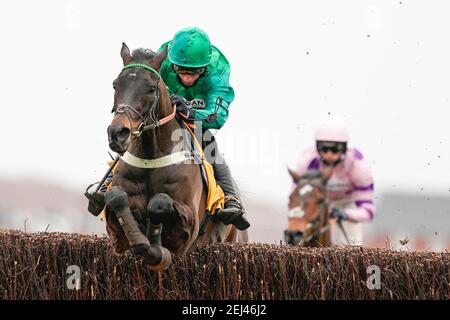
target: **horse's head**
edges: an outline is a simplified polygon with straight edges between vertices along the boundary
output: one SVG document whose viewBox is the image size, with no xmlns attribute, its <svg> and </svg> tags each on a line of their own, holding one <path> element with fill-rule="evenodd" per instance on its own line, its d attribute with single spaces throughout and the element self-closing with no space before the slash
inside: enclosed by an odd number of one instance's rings
<svg viewBox="0 0 450 320">
<path fill-rule="evenodd" d="M 326 194 L 325 190 L 326 180 L 320 171 L 316 170 L 312 170 L 301 176 L 290 170 L 288 170 L 296 186 L 289 197 L 289 201 L 288 228 L 285 232 L 285 239 L 286 243 L 296 245 L 300 243 L 305 244 L 317 237 L 317 232 L 320 232 L 319 228 L 323 225 L 324 220 L 327 219 L 328 212 L 326 212 Z"/>
<path fill-rule="evenodd" d="M 167 48 L 157 54 L 148 49 L 135 49 L 131 55 L 129 49 L 124 42 L 121 49 L 121 55 L 124 66 L 120 73 L 113 83 L 113 87 L 115 91 L 113 109 L 114 117 L 108 129 L 109 146 L 114 151 L 121 154 L 126 151 L 133 136 L 138 136 L 144 131 L 148 129 L 153 129 L 159 125 L 158 118 L 161 112 L 161 101 L 169 101 L 168 94 L 159 74 L 160 68 L 167 55 Z"/>
</svg>

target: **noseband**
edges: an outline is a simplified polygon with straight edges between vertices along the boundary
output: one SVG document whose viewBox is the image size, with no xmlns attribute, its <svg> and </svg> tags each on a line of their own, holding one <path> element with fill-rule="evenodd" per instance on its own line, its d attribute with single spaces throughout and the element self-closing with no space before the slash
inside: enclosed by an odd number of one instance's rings
<svg viewBox="0 0 450 320">
<path fill-rule="evenodd" d="M 329 223 L 318 230 L 319 223 L 323 220 L 325 214 L 328 214 L 327 210 L 328 204 L 326 198 L 324 198 L 319 205 L 320 205 L 319 213 L 316 218 L 311 221 L 305 217 L 307 221 L 309 226 L 305 231 L 305 234 L 308 230 L 312 230 L 310 236 L 304 237 L 300 240 L 299 245 L 302 245 L 311 241 L 315 239 L 317 240 L 321 234 L 327 231 L 330 227 Z M 316 187 L 322 191 L 325 190 L 325 187 L 319 184 L 310 181 L 307 183 L 315 187 Z"/>
<path fill-rule="evenodd" d="M 147 70 L 153 73 L 158 76 L 159 83 L 156 87 L 156 92 L 154 101 L 145 115 L 143 115 L 130 105 L 121 104 L 113 108 L 114 116 L 118 114 L 125 114 L 129 120 L 131 129 L 132 129 L 132 123 L 130 115 L 130 112 L 134 113 L 140 118 L 141 122 L 138 127 L 135 131 L 131 130 L 131 134 L 135 137 L 139 137 L 142 133 L 148 130 L 153 130 L 158 127 L 168 122 L 174 118 L 176 113 L 176 106 L 173 106 L 173 111 L 171 114 L 160 120 L 158 120 L 158 116 L 156 110 L 159 105 L 160 95 L 160 90 L 159 86 L 161 78 L 160 74 L 156 70 L 149 66 L 145 64 L 139 63 L 133 63 L 124 66 L 122 71 L 131 68 L 139 68 Z M 151 124 L 146 124 L 149 117 L 151 121 Z"/>
</svg>

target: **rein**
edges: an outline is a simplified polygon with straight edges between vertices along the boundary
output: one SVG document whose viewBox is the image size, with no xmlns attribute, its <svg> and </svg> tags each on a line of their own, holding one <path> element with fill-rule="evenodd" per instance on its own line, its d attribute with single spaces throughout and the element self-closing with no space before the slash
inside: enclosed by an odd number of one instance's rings
<svg viewBox="0 0 450 320">
<path fill-rule="evenodd" d="M 300 241 L 299 245 L 302 245 L 309 242 L 315 238 L 317 239 L 320 235 L 327 231 L 330 227 L 330 223 L 317 230 L 316 227 L 320 222 L 323 217 L 324 214 L 327 214 L 327 209 L 326 211 L 327 206 L 327 202 L 325 200 L 321 206 L 320 212 L 316 219 L 312 221 L 308 221 L 311 225 L 310 229 L 314 230 L 310 233 L 312 234 L 307 237 L 302 238 Z"/>
</svg>

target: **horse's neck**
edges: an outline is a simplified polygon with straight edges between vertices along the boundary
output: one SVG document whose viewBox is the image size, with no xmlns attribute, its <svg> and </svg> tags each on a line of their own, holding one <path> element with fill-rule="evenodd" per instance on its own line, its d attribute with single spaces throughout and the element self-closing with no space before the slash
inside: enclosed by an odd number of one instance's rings
<svg viewBox="0 0 450 320">
<path fill-rule="evenodd" d="M 146 131 L 130 145 L 129 151 L 135 156 L 146 159 L 156 159 L 171 154 L 177 146 L 179 139 L 176 130 L 181 128 L 177 120 L 174 118 L 168 122 L 152 130 Z M 160 94 L 158 116 L 159 119 L 163 119 L 168 116 L 173 112 L 173 107 L 170 100 L 169 94 L 163 81 L 159 82 Z"/>
</svg>

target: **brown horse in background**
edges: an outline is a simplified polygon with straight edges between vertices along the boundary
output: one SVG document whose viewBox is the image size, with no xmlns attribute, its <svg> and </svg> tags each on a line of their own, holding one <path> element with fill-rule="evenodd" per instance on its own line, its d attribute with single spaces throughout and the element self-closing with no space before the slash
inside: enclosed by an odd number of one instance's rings
<svg viewBox="0 0 450 320">
<path fill-rule="evenodd" d="M 123 43 L 121 53 L 124 67 L 113 84 L 115 91 L 113 112 L 114 117 L 108 129 L 109 147 L 122 156 L 118 162 L 112 182 L 112 187 L 106 194 L 106 211 L 107 231 L 116 252 L 122 253 L 129 249 L 134 253 L 142 257 L 145 264 L 153 270 L 164 270 L 171 262 L 171 254 L 179 255 L 195 249 L 199 246 L 216 242 L 236 242 L 238 230 L 232 225 L 226 226 L 212 215 L 202 235 L 198 235 L 200 224 L 205 214 L 207 191 L 203 184 L 199 164 L 188 155 L 192 152 L 187 136 L 176 132 L 185 130 L 175 116 L 175 109 L 170 100 L 169 94 L 159 72 L 162 62 L 166 59 L 167 49 L 157 54 L 147 49 L 136 49 L 131 55 L 127 46 Z M 152 168 L 140 166 L 140 164 L 161 161 L 165 159 L 165 164 Z M 127 155 L 135 158 L 146 159 L 137 163 L 123 157 Z"/>
<path fill-rule="evenodd" d="M 307 171 L 304 175 L 300 175 L 290 170 L 288 170 L 296 186 L 289 197 L 289 202 L 288 227 L 285 231 L 285 243 L 293 245 L 298 245 L 310 247 L 323 246 L 330 246 L 331 243 L 328 206 L 326 198 L 326 192 L 325 187 L 330 174 L 324 175 L 319 170 L 313 170 Z"/>
</svg>

